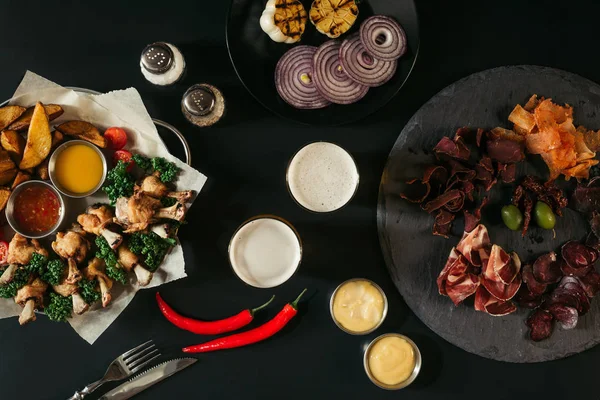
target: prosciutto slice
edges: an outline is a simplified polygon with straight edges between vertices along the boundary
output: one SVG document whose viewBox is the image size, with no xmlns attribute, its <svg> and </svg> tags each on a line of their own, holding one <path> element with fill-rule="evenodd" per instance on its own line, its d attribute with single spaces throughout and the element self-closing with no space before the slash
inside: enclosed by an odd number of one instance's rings
<svg viewBox="0 0 600 400">
<path fill-rule="evenodd" d="M 438 291 L 440 295 L 447 295 L 445 288 L 447 278 L 451 269 L 454 264 L 462 255 L 457 252 L 455 247 L 453 247 L 450 252 L 450 254 L 445 266 L 438 276 L 437 281 Z"/>
<path fill-rule="evenodd" d="M 484 225 L 480 224 L 470 232 L 464 232 L 463 236 L 457 246 L 457 250 L 466 257 L 469 262 L 475 266 L 481 266 L 481 260 L 479 256 L 479 250 L 490 245 L 490 241 L 488 232 Z"/>
<path fill-rule="evenodd" d="M 491 295 L 484 286 L 479 286 L 476 291 L 475 296 L 475 310 L 485 312 L 493 316 L 502 316 L 507 315 L 513 312 L 517 309 L 513 303 L 509 301 L 503 301 L 499 300 Z"/>
<path fill-rule="evenodd" d="M 520 270 L 521 264 L 520 260 L 514 252 L 510 256 L 499 246 L 493 244 L 490 256 L 490 260 L 494 273 L 503 284 L 508 285 L 514 280 Z"/>
<path fill-rule="evenodd" d="M 472 273 L 466 273 L 457 278 L 453 283 L 449 279 L 446 288 L 447 294 L 456 306 L 470 296 L 474 294 L 480 285 L 480 280 L 478 276 Z"/>
</svg>

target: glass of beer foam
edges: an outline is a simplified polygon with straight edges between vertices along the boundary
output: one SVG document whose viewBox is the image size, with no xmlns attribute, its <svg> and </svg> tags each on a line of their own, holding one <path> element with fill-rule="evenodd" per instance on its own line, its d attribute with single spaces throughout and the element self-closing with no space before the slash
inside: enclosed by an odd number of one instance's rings
<svg viewBox="0 0 600 400">
<path fill-rule="evenodd" d="M 304 209 L 318 213 L 328 213 L 339 209 L 346 205 L 354 196 L 358 188 L 359 182 L 359 174 L 355 161 L 349 153 L 338 145 L 328 142 L 314 142 L 303 147 L 291 158 L 286 173 L 286 181 L 289 193 L 296 202 Z"/>
<path fill-rule="evenodd" d="M 228 251 L 230 265 L 238 277 L 247 284 L 258 288 L 271 288 L 282 284 L 292 277 L 300 265 L 302 254 L 302 243 L 298 233 L 291 223 L 280 217 L 272 215 L 260 215 L 252 218 L 242 224 L 235 232 L 230 241 Z"/>
</svg>

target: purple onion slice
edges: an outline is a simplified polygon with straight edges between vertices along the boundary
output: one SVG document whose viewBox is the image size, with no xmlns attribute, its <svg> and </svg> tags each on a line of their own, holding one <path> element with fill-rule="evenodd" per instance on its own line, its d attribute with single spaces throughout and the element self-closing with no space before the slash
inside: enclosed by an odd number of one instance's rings
<svg viewBox="0 0 600 400">
<path fill-rule="evenodd" d="M 402 27 L 392 18 L 385 16 L 373 16 L 366 19 L 362 24 L 360 28 L 360 37 L 363 44 L 369 53 L 374 57 L 383 61 L 394 61 L 404 55 L 407 49 L 407 40 L 406 35 Z"/>
<path fill-rule="evenodd" d="M 317 50 L 314 56 L 314 71 L 313 78 L 317 89 L 325 99 L 337 104 L 350 104 L 359 100 L 365 96 L 369 88 L 354 81 L 345 73 L 339 58 L 339 50 L 341 46 L 341 42 L 332 40 L 324 43 Z"/>
<path fill-rule="evenodd" d="M 300 45 L 293 48 L 286 52 L 278 62 L 275 71 L 275 85 L 278 92 L 282 99 L 292 106 L 299 109 L 315 109 L 322 108 L 330 104 L 318 91 L 313 79 L 313 57 L 317 49 L 315 46 Z"/>
<path fill-rule="evenodd" d="M 371 87 L 379 86 L 390 80 L 396 71 L 397 65 L 397 61 L 384 61 L 376 59 L 366 50 L 362 43 L 357 33 L 343 41 L 340 47 L 340 59 L 343 69 L 350 78 L 360 84 Z"/>
</svg>

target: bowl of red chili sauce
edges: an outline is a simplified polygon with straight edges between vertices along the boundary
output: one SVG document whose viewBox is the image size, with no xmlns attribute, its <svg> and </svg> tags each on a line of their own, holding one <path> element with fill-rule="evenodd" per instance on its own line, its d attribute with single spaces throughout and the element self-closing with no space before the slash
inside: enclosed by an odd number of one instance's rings
<svg viewBox="0 0 600 400">
<path fill-rule="evenodd" d="M 51 185 L 43 181 L 31 180 L 21 184 L 14 189 L 9 198 L 6 209 L 7 220 L 12 229 L 24 236 L 30 238 L 41 238 L 49 235 L 55 232 L 61 224 L 65 214 L 65 208 L 63 200 L 59 192 Z"/>
</svg>

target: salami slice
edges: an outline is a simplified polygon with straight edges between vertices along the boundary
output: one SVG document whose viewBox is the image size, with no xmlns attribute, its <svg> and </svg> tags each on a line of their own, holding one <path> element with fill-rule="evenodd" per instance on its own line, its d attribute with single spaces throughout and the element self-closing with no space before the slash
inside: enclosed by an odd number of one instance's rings
<svg viewBox="0 0 600 400">
<path fill-rule="evenodd" d="M 552 327 L 553 315 L 548 311 L 542 309 L 538 309 L 532 313 L 531 316 L 527 319 L 526 324 L 530 329 L 530 338 L 534 341 L 539 341 L 543 340 L 547 338 L 551 335 L 552 331 Z"/>
<path fill-rule="evenodd" d="M 532 295 L 537 296 L 541 295 L 545 292 L 547 288 L 547 284 L 542 283 L 537 280 L 533 274 L 532 266 L 528 264 L 523 267 L 522 272 L 522 279 L 525 283 L 527 287 L 532 294 Z"/>
<path fill-rule="evenodd" d="M 577 324 L 578 320 L 578 312 L 575 308 L 571 307 L 561 304 L 556 303 L 549 306 L 548 310 L 559 324 L 562 329 L 569 330 L 575 328 Z"/>
<path fill-rule="evenodd" d="M 563 260 L 558 260 L 556 253 L 550 252 L 539 257 L 534 263 L 532 269 L 533 274 L 535 278 L 538 282 L 545 283 L 549 284 L 558 282 L 562 278 L 563 274 L 561 270 L 561 261 Z"/>
<path fill-rule="evenodd" d="M 569 241 L 562 246 L 561 253 L 565 262 L 562 266 L 562 271 L 565 275 L 574 276 L 584 276 L 591 271 L 594 263 L 598 257 L 597 251 L 593 248 L 574 241 Z"/>
<path fill-rule="evenodd" d="M 585 291 L 588 297 L 593 297 L 600 292 L 600 273 L 594 270 L 592 270 L 586 275 L 582 277 L 578 278 L 580 284 Z"/>
</svg>

